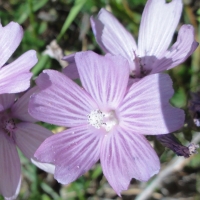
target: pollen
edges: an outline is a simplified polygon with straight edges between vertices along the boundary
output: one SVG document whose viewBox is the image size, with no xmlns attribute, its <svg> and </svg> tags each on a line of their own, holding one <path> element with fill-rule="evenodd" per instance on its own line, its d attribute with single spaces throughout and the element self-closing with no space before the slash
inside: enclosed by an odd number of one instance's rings
<svg viewBox="0 0 200 200">
<path fill-rule="evenodd" d="M 106 132 L 109 132 L 114 126 L 118 124 L 118 120 L 116 116 L 114 111 L 107 112 L 105 113 L 99 110 L 93 110 L 88 116 L 88 120 L 89 124 L 93 126 L 98 129 L 102 128 L 106 130 Z"/>
<path fill-rule="evenodd" d="M 98 129 L 100 129 L 101 125 L 103 124 L 103 120 L 104 116 L 102 112 L 99 110 L 93 110 L 95 111 L 91 111 L 91 112 L 88 116 L 88 120 L 89 124 L 93 126 Z"/>
</svg>

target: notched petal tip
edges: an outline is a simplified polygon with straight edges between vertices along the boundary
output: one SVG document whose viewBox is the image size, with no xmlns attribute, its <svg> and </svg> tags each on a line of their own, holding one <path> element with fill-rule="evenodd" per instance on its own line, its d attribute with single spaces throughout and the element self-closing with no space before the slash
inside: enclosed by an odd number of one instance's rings
<svg viewBox="0 0 200 200">
<path fill-rule="evenodd" d="M 21 30 L 22 32 L 23 30 L 22 26 L 17 23 L 17 22 L 12 21 L 10 22 L 4 27 L 9 26 L 15 27 Z"/>
<path fill-rule="evenodd" d="M 37 52 L 34 50 L 30 50 L 26 52 L 27 56 L 31 57 L 31 59 L 35 60 L 37 63 L 38 59 L 37 56 Z"/>
<path fill-rule="evenodd" d="M 42 72 L 36 80 L 36 83 L 39 88 L 43 90 L 44 90 L 50 86 L 52 85 L 52 83 L 48 74 L 48 71 L 50 70 L 44 70 L 43 73 Z"/>
<path fill-rule="evenodd" d="M 66 61 L 70 63 L 74 62 L 74 57 L 76 53 L 73 53 L 69 55 L 63 57 L 62 60 Z"/>
<path fill-rule="evenodd" d="M 24 31 L 23 30 L 22 26 L 17 23 L 18 22 L 11 21 L 11 22 L 7 24 L 7 25 L 3 27 L 4 30 L 9 29 L 10 33 L 11 31 L 14 36 L 15 34 L 18 35 L 19 42 L 19 44 L 22 39 Z"/>
</svg>

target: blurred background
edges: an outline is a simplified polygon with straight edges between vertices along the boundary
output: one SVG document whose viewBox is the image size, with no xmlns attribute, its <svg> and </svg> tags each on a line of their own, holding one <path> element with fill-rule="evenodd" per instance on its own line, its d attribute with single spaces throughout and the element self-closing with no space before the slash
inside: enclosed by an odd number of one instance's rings
<svg viewBox="0 0 200 200">
<path fill-rule="evenodd" d="M 96 42 L 91 29 L 89 20 L 91 15 L 97 15 L 98 11 L 103 7 L 111 11 L 118 19 L 133 35 L 137 41 L 139 27 L 141 16 L 146 0 L 0 0 L 0 17 L 3 27 L 11 21 L 19 22 L 24 30 L 24 36 L 22 42 L 17 50 L 13 55 L 11 59 L 15 59 L 24 52 L 30 49 L 36 49 L 39 61 L 32 71 L 34 75 L 33 80 L 44 69 L 50 68 L 61 71 L 67 64 L 59 59 L 64 55 L 68 55 L 77 51 L 88 50 L 92 50 L 98 53 L 103 54 Z M 140 200 L 144 199 L 155 200 L 200 200 L 200 153 L 188 158 L 179 157 L 170 150 L 166 149 L 153 138 L 148 138 L 155 148 L 160 158 L 162 167 L 160 173 L 146 183 L 142 183 L 133 179 L 128 190 L 122 193 L 122 197 L 118 197 L 109 185 L 102 173 L 101 166 L 97 163 L 94 168 L 81 177 L 76 181 L 68 185 L 61 185 L 54 180 L 53 176 L 42 171 L 33 165 L 20 153 L 23 180 L 18 200 L 66 200 L 86 200 L 100 200 L 119 199 L 129 200 L 133 199 Z M 175 135 L 186 147 L 192 139 L 199 143 L 200 141 L 200 128 L 196 127 L 193 122 L 193 118 L 196 113 L 191 113 L 188 108 L 191 97 L 191 92 L 196 92 L 200 91 L 200 49 L 199 46 L 192 56 L 184 63 L 168 72 L 171 76 L 174 82 L 175 93 L 170 102 L 175 106 L 184 109 L 186 113 L 186 123 L 182 130 L 177 131 Z M 196 40 L 200 41 L 200 0 L 184 0 L 184 7 L 178 30 L 182 24 L 192 24 L 195 28 Z M 53 131 L 54 133 L 62 131 L 62 127 L 57 127 L 43 123 L 42 125 Z M 177 36 L 176 30 L 173 41 L 175 41 Z M 0 200 L 4 199 L 0 195 Z M 200 93 L 199 98 L 200 104 Z"/>
</svg>

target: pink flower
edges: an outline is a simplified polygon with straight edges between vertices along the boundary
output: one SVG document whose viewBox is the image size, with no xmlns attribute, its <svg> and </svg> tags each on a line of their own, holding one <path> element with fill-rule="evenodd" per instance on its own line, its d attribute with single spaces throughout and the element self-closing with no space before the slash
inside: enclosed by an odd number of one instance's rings
<svg viewBox="0 0 200 200">
<path fill-rule="evenodd" d="M 40 163 L 36 160 L 35 161 L 33 156 L 36 150 L 43 141 L 48 137 L 52 135 L 50 131 L 34 123 L 36 120 L 28 114 L 28 104 L 29 98 L 32 93 L 36 91 L 36 87 L 27 92 L 20 98 L 16 101 L 16 94 L 1 94 L 0 97 L 0 194 L 2 194 L 6 200 L 11 200 L 16 198 L 19 192 L 21 183 L 21 169 L 20 162 L 16 146 L 23 152 L 23 154 L 39 167 L 49 172 L 53 173 L 54 167 L 48 164 Z"/>
<path fill-rule="evenodd" d="M 193 26 L 189 25 L 182 25 L 178 33 L 177 41 L 170 47 L 169 47 L 180 18 L 182 10 L 182 0 L 172 0 L 172 2 L 168 3 L 164 0 L 148 0 L 143 12 L 139 31 L 138 42 L 138 46 L 132 36 L 119 22 L 112 14 L 104 9 L 101 9 L 96 19 L 91 16 L 91 23 L 94 34 L 99 45 L 106 53 L 108 52 L 114 55 L 121 55 L 129 61 L 130 69 L 130 76 L 139 78 L 149 74 L 159 73 L 165 70 L 168 70 L 178 65 L 183 62 L 194 52 L 198 45 L 195 39 Z"/>
<path fill-rule="evenodd" d="M 21 92 L 27 90 L 30 86 L 30 80 L 32 76 L 32 74 L 30 70 L 37 62 L 36 52 L 33 50 L 28 51 L 22 55 L 17 59 L 11 63 L 9 64 L 6 63 L 16 49 L 19 45 L 22 39 L 23 35 L 23 31 L 22 27 L 18 24 L 14 22 L 10 22 L 9 24 L 4 27 L 0 24 L 0 94 L 5 93 L 16 93 Z"/>
<path fill-rule="evenodd" d="M 82 175 L 87 171 L 100 159 L 104 175 L 110 184 L 119 196 L 121 191 L 127 189 L 131 179 L 135 178 L 142 181 L 146 181 L 160 170 L 160 165 L 158 157 L 144 135 L 150 135 L 165 134 L 177 130 L 183 125 L 184 119 L 184 115 L 182 110 L 172 107 L 168 101 L 173 94 L 172 83 L 170 77 L 166 74 L 158 74 L 150 75 L 142 79 L 135 83 L 127 90 L 127 85 L 129 77 L 129 68 L 128 63 L 124 57 L 108 55 L 104 57 L 89 51 L 75 54 L 75 59 L 83 89 L 62 73 L 52 70 L 45 70 L 39 77 L 36 82 L 40 89 L 40 92 L 31 96 L 29 107 L 29 111 L 32 116 L 45 122 L 70 128 L 46 139 L 35 153 L 36 158 L 40 161 L 54 164 L 56 167 L 54 176 L 61 184 L 68 184 Z"/>
</svg>

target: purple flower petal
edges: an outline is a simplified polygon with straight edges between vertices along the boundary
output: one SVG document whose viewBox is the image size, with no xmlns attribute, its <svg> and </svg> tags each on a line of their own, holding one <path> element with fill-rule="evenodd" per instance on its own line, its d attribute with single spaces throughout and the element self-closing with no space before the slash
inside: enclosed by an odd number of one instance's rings
<svg viewBox="0 0 200 200">
<path fill-rule="evenodd" d="M 184 122 L 184 113 L 181 109 L 175 108 L 170 105 L 169 100 L 173 96 L 172 82 L 168 74 L 153 74 L 145 77 L 139 81 L 133 84 L 130 89 L 123 101 L 119 107 L 119 110 L 121 122 L 121 126 L 125 127 L 133 132 L 148 135 L 153 135 L 166 134 L 177 130 L 183 126 Z"/>
<path fill-rule="evenodd" d="M 27 123 L 21 122 L 23 123 L 18 123 L 15 132 L 15 140 L 16 144 L 26 157 L 31 160 L 34 158 L 34 154 L 35 152 L 45 139 L 51 136 L 52 136 L 52 132 L 45 128 L 36 124 L 31 123 Z M 52 168 L 48 168 L 52 166 L 47 166 L 50 164 L 45 165 L 45 163 L 42 163 L 41 165 L 36 161 L 35 160 L 34 164 L 44 170 L 48 172 L 49 172 L 53 173 L 54 169 Z"/>
<path fill-rule="evenodd" d="M 62 72 L 66 75 L 71 79 L 74 80 L 74 79 L 78 79 L 79 77 L 78 71 L 77 68 L 74 57 L 75 53 L 64 57 L 63 58 L 62 60 L 64 60 L 68 62 L 69 63 L 68 66 L 63 69 Z"/>
<path fill-rule="evenodd" d="M 98 43 L 101 47 L 106 53 L 110 52 L 114 55 L 120 55 L 129 60 L 130 64 L 131 71 L 135 71 L 135 66 L 133 62 L 131 62 L 135 59 L 134 52 L 137 48 L 135 41 L 133 37 L 119 22 L 111 13 L 104 9 L 101 9 L 97 17 L 95 18 L 91 17 L 91 24 L 93 31 L 94 34 Z"/>
<path fill-rule="evenodd" d="M 160 165 L 158 157 L 153 149 L 149 143 L 143 135 L 137 134 L 125 129 L 119 128 L 119 129 L 105 136 L 102 143 L 100 159 L 103 171 L 103 172 L 109 183 L 119 196 L 122 190 L 127 190 L 129 185 L 132 178 L 135 178 L 141 181 L 146 181 L 159 171 Z"/>
<path fill-rule="evenodd" d="M 56 165 L 55 174 L 55 179 L 59 182 L 63 184 L 68 184 L 76 179 L 82 175 L 87 171 L 99 160 L 101 140 L 102 136 L 101 132 L 87 125 L 85 126 L 81 126 L 74 128 L 72 128 L 52 136 L 46 139 L 36 152 L 35 156 L 39 161 L 44 162 L 48 162 Z"/>
<path fill-rule="evenodd" d="M 153 56 L 151 55 L 158 57 L 164 53 L 167 49 L 169 46 L 173 36 L 175 30 L 178 24 L 181 15 L 182 9 L 182 0 L 173 0 L 172 2 L 168 3 L 167 4 L 165 0 L 148 0 L 145 6 L 145 8 L 143 12 L 142 17 L 139 33 L 138 44 L 139 55 L 140 57 L 149 56 Z"/>
<path fill-rule="evenodd" d="M 3 111 L 11 107 L 14 102 L 16 98 L 16 95 L 14 94 L 1 94 L 0 97 L 0 111 Z"/>
<path fill-rule="evenodd" d="M 91 27 L 94 35 L 97 42 L 101 48 L 105 53 L 109 53 L 110 52 L 109 49 L 106 48 L 103 43 L 102 40 L 103 31 L 104 27 L 104 23 L 100 21 L 98 17 L 101 12 L 101 14 L 105 13 L 107 16 L 107 12 L 108 13 L 110 12 L 106 11 L 103 7 L 99 12 L 97 17 L 95 17 L 91 16 L 90 19 Z M 110 18 L 110 15 L 108 15 L 109 16 Z M 120 25 L 121 27 L 121 24 Z"/>
<path fill-rule="evenodd" d="M 67 127 L 73 127 L 79 125 L 87 124 L 87 115 L 93 110 L 98 109 L 95 103 L 89 95 L 75 83 L 62 73 L 52 70 L 46 70 L 37 78 L 36 82 L 38 86 L 42 91 L 37 94 L 33 95 L 30 100 L 29 107 L 29 112 L 33 117 L 37 119 L 45 122 Z"/>
<path fill-rule="evenodd" d="M 30 84 L 30 80 L 32 75 L 29 71 L 37 62 L 36 52 L 33 50 L 31 50 L 25 53 L 16 60 L 13 62 L 7 65 L 0 70 L 0 93 L 16 93 L 24 91 L 29 88 Z"/>
<path fill-rule="evenodd" d="M 17 124 L 17 128 L 15 130 L 15 140 L 16 144 L 23 153 L 28 159 L 34 158 L 34 154 L 35 152 L 44 140 L 49 137 L 52 136 L 52 132 L 45 128 L 36 124 L 31 123 L 27 122 L 22 122 Z"/>
<path fill-rule="evenodd" d="M 36 119 L 31 116 L 30 115 L 28 112 L 28 106 L 30 98 L 30 96 L 34 93 L 39 91 L 39 89 L 38 87 L 34 87 L 29 90 L 15 102 L 11 108 L 12 117 L 19 119 L 22 121 L 27 122 L 33 122 L 33 123 L 37 121 Z"/>
<path fill-rule="evenodd" d="M 63 73 L 71 79 L 74 80 L 74 79 L 78 79 L 79 77 L 79 75 L 76 64 L 75 62 L 70 64 L 62 70 Z"/>
<path fill-rule="evenodd" d="M 70 54 L 66 56 L 63 57 L 62 60 L 67 61 L 69 63 L 74 63 L 75 62 L 74 55 L 75 57 L 75 53 L 71 53 L 73 54 Z"/>
<path fill-rule="evenodd" d="M 13 141 L 10 140 L 10 139 L 4 132 L 0 131 L 0 181 L 0 194 L 2 194 L 6 200 L 10 200 L 15 199 L 19 192 L 21 183 L 21 169 L 20 162 L 16 147 Z"/>
<path fill-rule="evenodd" d="M 113 56 L 109 54 L 106 56 L 101 56 L 93 52 L 90 51 L 86 52 L 76 53 L 75 59 L 80 76 L 81 82 L 85 90 L 95 99 L 98 104 L 101 111 L 106 111 L 110 109 L 114 109 L 118 107 L 119 104 L 122 100 L 126 91 L 129 75 L 129 71 L 128 62 L 123 57 L 117 56 Z"/>
<path fill-rule="evenodd" d="M 4 27 L 0 26 L 0 63 L 0 67 L 2 67 L 10 57 L 19 45 L 22 39 L 23 35 L 23 31 L 22 27 L 18 24 L 14 22 L 10 22 L 9 24 Z"/>
<path fill-rule="evenodd" d="M 48 163 L 44 163 L 40 162 L 35 159 L 31 158 L 31 161 L 34 165 L 48 173 L 54 174 L 55 172 L 55 165 Z"/>
<path fill-rule="evenodd" d="M 177 40 L 169 50 L 164 54 L 164 58 L 163 58 L 157 62 L 155 64 L 153 68 L 151 73 L 158 73 L 162 71 L 170 69 L 180 64 L 186 60 L 195 50 L 198 46 L 198 44 L 195 40 L 194 28 L 190 25 L 183 25 L 180 29 L 179 31 Z"/>
</svg>

